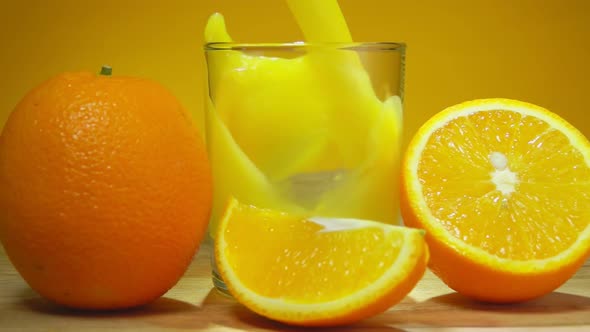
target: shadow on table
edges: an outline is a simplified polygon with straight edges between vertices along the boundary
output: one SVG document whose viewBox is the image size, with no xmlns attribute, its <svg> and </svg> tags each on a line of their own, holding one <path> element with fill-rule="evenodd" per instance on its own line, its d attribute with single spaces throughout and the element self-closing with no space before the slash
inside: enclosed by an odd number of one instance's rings
<svg viewBox="0 0 590 332">
<path fill-rule="evenodd" d="M 325 331 L 401 331 L 405 328 L 420 327 L 501 327 L 569 325 L 590 325 L 590 297 L 554 292 L 539 299 L 520 304 L 504 305 L 487 304 L 470 300 L 456 293 L 452 293 L 432 298 L 419 303 L 409 297 L 384 313 L 350 326 L 320 330 Z M 202 302 L 194 304 L 163 297 L 148 305 L 129 310 L 104 312 L 72 310 L 57 306 L 48 301 L 31 294 L 24 295 L 23 304 L 30 309 L 43 314 L 69 316 L 85 320 L 99 320 L 108 319 L 110 324 L 116 326 L 119 321 L 136 324 L 141 323 L 166 328 L 195 329 L 219 326 L 250 331 L 304 331 L 304 329 L 285 325 L 265 318 L 254 313 L 239 304 L 233 299 L 211 289 Z"/>
<path fill-rule="evenodd" d="M 67 324 L 68 320 L 72 321 L 72 326 L 82 323 L 80 326 L 93 326 L 99 328 L 112 328 L 147 325 L 166 326 L 188 326 L 196 328 L 207 326 L 204 324 L 199 324 L 193 318 L 198 316 L 201 309 L 198 305 L 165 297 L 160 298 L 147 305 L 129 309 L 106 311 L 80 310 L 63 307 L 42 298 L 32 290 L 25 288 L 21 296 L 22 300 L 20 305 L 38 314 L 56 317 L 60 317 L 64 319 L 59 325 Z"/>
<path fill-rule="evenodd" d="M 367 322 L 386 323 L 394 326 L 407 327 L 484 327 L 555 326 L 590 325 L 590 297 L 554 292 L 538 299 L 518 304 L 511 304 L 505 305 L 484 303 L 471 300 L 457 293 L 452 293 L 432 298 L 426 301 L 410 306 L 397 305 L 384 314 L 372 318 Z"/>
<path fill-rule="evenodd" d="M 177 314 L 185 312 L 192 312 L 200 310 L 198 306 L 185 302 L 169 298 L 162 297 L 149 304 L 134 308 L 118 310 L 108 310 L 104 311 L 90 310 L 82 310 L 63 307 L 42 298 L 32 291 L 29 292 L 34 295 L 24 298 L 22 304 L 29 309 L 41 314 L 76 317 L 92 319 L 93 318 L 125 318 L 141 316 Z"/>
<path fill-rule="evenodd" d="M 101 320 L 106 320 L 109 326 L 116 327 L 119 323 L 127 325 L 132 324 L 136 326 L 140 323 L 166 328 L 185 329 L 204 329 L 210 327 L 225 327 L 250 331 L 309 331 L 309 328 L 304 328 L 293 327 L 270 320 L 254 313 L 238 303 L 232 298 L 222 294 L 212 288 L 200 305 L 196 305 L 164 297 L 157 300 L 150 304 L 140 307 L 131 309 L 114 311 L 93 311 L 75 310 L 61 307 L 38 296 L 30 290 L 30 294 L 24 294 L 23 304 L 31 310 L 47 315 L 69 317 L 84 321 Z M 321 331 L 377 331 L 400 332 L 404 330 L 377 323 L 372 323 L 333 328 L 322 328 Z M 406 299 L 405 303 L 410 303 L 413 299 Z"/>
</svg>

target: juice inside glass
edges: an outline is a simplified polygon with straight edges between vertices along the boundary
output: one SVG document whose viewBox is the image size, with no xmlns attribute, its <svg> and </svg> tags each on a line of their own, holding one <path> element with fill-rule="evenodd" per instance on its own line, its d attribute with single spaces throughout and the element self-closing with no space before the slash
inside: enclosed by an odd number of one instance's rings
<svg viewBox="0 0 590 332">
<path fill-rule="evenodd" d="M 216 227 L 230 196 L 244 203 L 310 217 L 314 216 L 365 219 L 394 224 L 399 224 L 398 179 L 400 159 L 405 45 L 398 43 L 301 43 L 277 44 L 243 44 L 228 42 L 206 43 L 205 50 L 208 72 L 208 107 L 206 113 L 206 136 L 214 180 L 214 203 L 209 233 L 214 242 Z M 220 291 L 227 291 L 213 264 L 213 282 Z"/>
</svg>

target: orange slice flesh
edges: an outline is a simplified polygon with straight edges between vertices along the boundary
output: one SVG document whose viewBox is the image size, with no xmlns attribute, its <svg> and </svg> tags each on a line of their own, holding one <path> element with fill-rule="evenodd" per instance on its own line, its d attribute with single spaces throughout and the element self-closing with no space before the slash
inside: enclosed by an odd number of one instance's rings
<svg viewBox="0 0 590 332">
<path fill-rule="evenodd" d="M 590 253 L 590 143 L 580 132 L 561 118 L 547 110 L 531 104 L 507 99 L 484 99 L 463 103 L 449 108 L 436 115 L 421 127 L 409 145 L 403 163 L 402 211 L 406 225 L 425 229 L 432 254 L 430 268 L 452 288 L 466 295 L 483 301 L 500 302 L 518 302 L 544 295 L 567 281 L 583 263 Z"/>
<path fill-rule="evenodd" d="M 272 210 L 258 208 L 232 199 L 220 224 L 215 244 L 215 254 L 220 272 L 232 295 L 240 302 L 253 311 L 269 318 L 289 324 L 309 326 L 326 326 L 348 324 L 384 311 L 404 298 L 422 277 L 428 260 L 428 252 L 422 231 L 414 229 L 355 219 L 304 218 Z"/>
</svg>

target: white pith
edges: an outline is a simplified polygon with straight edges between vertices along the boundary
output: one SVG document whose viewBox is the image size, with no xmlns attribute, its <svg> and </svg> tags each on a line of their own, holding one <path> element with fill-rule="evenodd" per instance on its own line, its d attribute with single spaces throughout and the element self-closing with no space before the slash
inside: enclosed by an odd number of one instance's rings
<svg viewBox="0 0 590 332">
<path fill-rule="evenodd" d="M 505 154 L 498 152 L 492 152 L 489 157 L 491 163 L 495 170 L 491 174 L 491 179 L 496 187 L 503 195 L 507 196 L 515 191 L 515 187 L 518 182 L 518 178 L 516 173 L 511 171 L 508 167 L 508 160 Z"/>
</svg>

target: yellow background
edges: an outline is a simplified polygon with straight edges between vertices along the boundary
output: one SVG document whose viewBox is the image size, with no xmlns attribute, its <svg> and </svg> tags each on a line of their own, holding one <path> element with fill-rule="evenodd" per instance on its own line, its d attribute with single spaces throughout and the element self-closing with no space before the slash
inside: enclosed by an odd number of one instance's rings
<svg viewBox="0 0 590 332">
<path fill-rule="evenodd" d="M 516 98 L 546 107 L 561 115 L 590 136 L 587 101 L 590 82 L 590 0 L 449 0 L 443 1 L 341 0 L 340 5 L 356 41 L 402 41 L 408 43 L 405 112 L 407 136 L 431 115 L 447 106 L 473 98 L 496 97 Z M 302 37 L 284 2 L 279 0 L 167 0 L 163 1 L 69 0 L 0 0 L 0 61 L 2 77 L 0 81 L 0 126 L 4 123 L 10 111 L 27 90 L 51 76 L 63 71 L 89 70 L 97 72 L 102 64 L 111 64 L 115 74 L 148 77 L 159 81 L 171 89 L 194 115 L 198 125 L 202 128 L 202 118 L 205 69 L 202 51 L 202 30 L 209 14 L 217 10 L 225 15 L 229 30 L 237 41 L 294 41 Z"/>
</svg>

